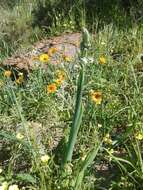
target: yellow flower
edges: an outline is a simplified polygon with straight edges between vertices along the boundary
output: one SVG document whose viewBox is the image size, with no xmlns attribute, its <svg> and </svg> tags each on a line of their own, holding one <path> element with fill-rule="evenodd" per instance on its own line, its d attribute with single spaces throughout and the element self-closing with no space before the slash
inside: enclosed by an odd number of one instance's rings
<svg viewBox="0 0 143 190">
<path fill-rule="evenodd" d="M 64 54 L 63 56 L 62 56 L 64 61 L 67 62 L 71 62 L 72 60 L 72 58 L 71 57 Z"/>
<path fill-rule="evenodd" d="M 16 78 L 16 83 L 19 84 L 21 84 L 24 80 L 24 78 L 23 73 L 19 73 L 18 76 L 19 76 L 17 80 Z"/>
<path fill-rule="evenodd" d="M 48 94 L 49 93 L 55 93 L 57 89 L 57 87 L 55 83 L 51 83 L 53 84 L 49 84 L 47 87 Z"/>
<path fill-rule="evenodd" d="M 108 132 L 103 139 L 104 142 L 108 144 L 112 144 L 112 140 Z"/>
<path fill-rule="evenodd" d="M 18 185 L 14 184 L 12 185 L 10 185 L 8 189 L 9 190 L 19 190 Z"/>
<path fill-rule="evenodd" d="M 143 138 L 143 134 L 141 133 L 139 133 L 135 135 L 135 138 L 138 140 L 142 140 Z"/>
<path fill-rule="evenodd" d="M 97 105 L 100 104 L 101 104 L 102 100 L 102 93 L 98 91 L 92 91 L 91 89 L 91 93 L 90 91 L 92 101 L 96 103 Z"/>
<path fill-rule="evenodd" d="M 63 82 L 63 80 L 59 78 L 55 80 L 55 82 L 59 87 Z"/>
<path fill-rule="evenodd" d="M 61 70 L 58 70 L 57 73 L 58 78 L 62 80 L 64 80 L 66 76 L 65 72 Z"/>
<path fill-rule="evenodd" d="M 25 136 L 20 133 L 17 133 L 16 137 L 18 140 L 22 140 L 24 137 Z"/>
<path fill-rule="evenodd" d="M 57 74 L 58 77 L 55 81 L 55 82 L 57 85 L 61 85 L 65 79 L 65 72 L 63 71 L 58 71 Z"/>
<path fill-rule="evenodd" d="M 102 64 L 106 64 L 106 58 L 103 56 L 102 55 L 99 59 L 99 63 Z"/>
<path fill-rule="evenodd" d="M 59 50 L 55 47 L 51 47 L 48 51 L 48 55 L 51 56 Z"/>
<path fill-rule="evenodd" d="M 42 54 L 41 56 L 40 54 L 39 60 L 44 63 L 48 62 L 49 61 L 49 57 L 48 54 Z"/>
<path fill-rule="evenodd" d="M 44 163 L 48 163 L 49 159 L 50 159 L 49 155 L 45 155 L 41 156 L 41 161 Z"/>
<path fill-rule="evenodd" d="M 4 72 L 4 76 L 9 78 L 12 74 L 13 73 L 9 70 L 7 70 Z"/>
</svg>

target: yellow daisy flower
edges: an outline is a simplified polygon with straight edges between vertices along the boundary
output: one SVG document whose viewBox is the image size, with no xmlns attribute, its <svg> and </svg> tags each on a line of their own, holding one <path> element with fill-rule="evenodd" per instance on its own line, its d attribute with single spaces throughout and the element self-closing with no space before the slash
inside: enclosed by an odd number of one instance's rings
<svg viewBox="0 0 143 190">
<path fill-rule="evenodd" d="M 55 47 L 51 47 L 48 51 L 48 55 L 51 56 L 59 50 Z"/>
<path fill-rule="evenodd" d="M 7 70 L 4 72 L 4 76 L 9 78 L 12 74 L 13 73 L 9 70 Z"/>
<path fill-rule="evenodd" d="M 102 55 L 99 59 L 99 63 L 102 64 L 106 64 L 107 62 L 106 63 L 106 58 L 103 56 Z"/>
<path fill-rule="evenodd" d="M 42 54 L 41 56 L 40 54 L 39 60 L 44 63 L 47 63 L 49 61 L 49 57 L 48 54 Z"/>
<path fill-rule="evenodd" d="M 53 84 L 49 84 L 47 87 L 47 92 L 50 93 L 55 93 L 57 89 L 57 87 L 55 83 L 51 83 Z"/>
<path fill-rule="evenodd" d="M 97 105 L 100 104 L 101 104 L 102 100 L 102 93 L 98 91 L 92 91 L 90 92 L 92 101 L 96 103 Z"/>
</svg>

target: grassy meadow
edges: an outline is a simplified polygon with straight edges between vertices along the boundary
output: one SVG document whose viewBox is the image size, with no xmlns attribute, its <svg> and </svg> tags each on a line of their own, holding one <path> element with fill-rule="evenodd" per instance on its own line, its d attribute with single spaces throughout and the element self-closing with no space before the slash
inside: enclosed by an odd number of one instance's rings
<svg viewBox="0 0 143 190">
<path fill-rule="evenodd" d="M 56 9 L 56 4 L 53 0 L 47 5 L 45 1 L 21 1 L 10 1 L 6 4 L 0 2 L 0 63 L 16 52 L 23 52 L 27 49 L 30 49 L 33 43 L 45 38 L 52 36 L 60 35 L 64 32 L 82 32 L 82 36 L 80 44 L 80 51 L 75 59 L 65 56 L 56 64 L 50 63 L 50 55 L 43 53 L 38 58 L 38 64 L 29 75 L 28 79 L 24 80 L 23 73 L 19 72 L 17 80 L 15 77 L 11 78 L 12 73 L 11 68 L 7 69 L 0 67 L 0 190 L 95 190 L 143 190 L 143 22 L 141 17 L 137 20 L 122 14 L 123 10 L 116 8 L 110 16 L 115 20 L 111 22 L 87 13 L 86 6 L 79 0 L 69 8 L 69 12 L 64 14 L 64 2 L 61 14 L 60 9 Z M 42 64 L 48 64 L 48 69 L 42 69 Z M 47 17 L 44 15 L 46 10 L 50 11 Z M 59 50 L 52 49 L 52 54 Z M 43 4 L 45 8 L 40 8 Z"/>
</svg>

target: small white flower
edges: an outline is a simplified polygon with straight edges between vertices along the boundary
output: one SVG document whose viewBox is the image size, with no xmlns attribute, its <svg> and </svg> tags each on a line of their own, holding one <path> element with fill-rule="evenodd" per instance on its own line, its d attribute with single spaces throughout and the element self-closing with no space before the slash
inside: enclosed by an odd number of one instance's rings
<svg viewBox="0 0 143 190">
<path fill-rule="evenodd" d="M 17 133 L 16 137 L 18 140 L 22 140 L 24 137 L 25 136 L 20 133 Z"/>
<path fill-rule="evenodd" d="M 49 159 L 50 159 L 49 155 L 45 155 L 41 156 L 41 161 L 44 163 L 48 163 Z"/>
<path fill-rule="evenodd" d="M 0 168 L 0 174 L 3 172 L 2 168 Z"/>
<path fill-rule="evenodd" d="M 89 63 L 88 62 L 88 59 L 86 57 L 82 57 L 84 58 L 81 58 L 81 61 L 85 64 Z"/>
<path fill-rule="evenodd" d="M 72 173 L 72 169 L 73 165 L 69 163 L 67 163 L 64 167 L 65 172 L 69 175 L 73 174 Z"/>
<path fill-rule="evenodd" d="M 1 188 L 0 186 L 1 189 L 0 190 L 7 190 L 8 186 L 8 184 L 5 180 L 5 182 L 3 182 Z"/>
<path fill-rule="evenodd" d="M 85 160 L 87 156 L 85 155 L 81 157 L 81 160 L 84 161 Z"/>
<path fill-rule="evenodd" d="M 18 185 L 14 184 L 12 185 L 10 185 L 8 190 L 19 190 Z"/>
<path fill-rule="evenodd" d="M 88 59 L 90 63 L 94 63 L 94 58 L 92 57 L 88 57 Z"/>
<path fill-rule="evenodd" d="M 106 44 L 103 40 L 101 43 L 101 45 L 105 45 Z"/>
<path fill-rule="evenodd" d="M 99 129 L 100 128 L 103 126 L 100 124 L 97 125 Z"/>
</svg>

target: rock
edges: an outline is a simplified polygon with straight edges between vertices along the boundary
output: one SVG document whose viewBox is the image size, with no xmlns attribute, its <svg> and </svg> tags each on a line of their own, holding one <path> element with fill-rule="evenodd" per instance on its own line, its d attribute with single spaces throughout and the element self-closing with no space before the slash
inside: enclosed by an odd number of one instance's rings
<svg viewBox="0 0 143 190">
<path fill-rule="evenodd" d="M 49 49 L 52 47 L 56 48 L 58 50 L 56 54 L 50 57 L 50 63 L 53 64 L 57 63 L 57 62 L 62 55 L 65 55 L 71 57 L 73 60 L 77 54 L 78 50 L 79 52 L 79 47 L 80 43 L 81 35 L 80 33 L 67 33 L 69 34 L 64 34 L 60 36 L 51 38 L 52 39 L 45 39 L 38 42 L 34 45 L 33 46 L 31 51 L 24 54 L 16 54 L 9 58 L 4 61 L 1 65 L 1 66 L 5 68 L 9 68 L 9 67 L 19 72 L 23 72 L 23 73 L 27 74 L 32 71 L 35 67 L 36 61 L 33 60 L 35 60 L 39 61 L 38 59 L 39 55 L 44 53 L 48 53 Z M 45 65 L 47 64 L 43 64 L 45 69 Z"/>
</svg>

